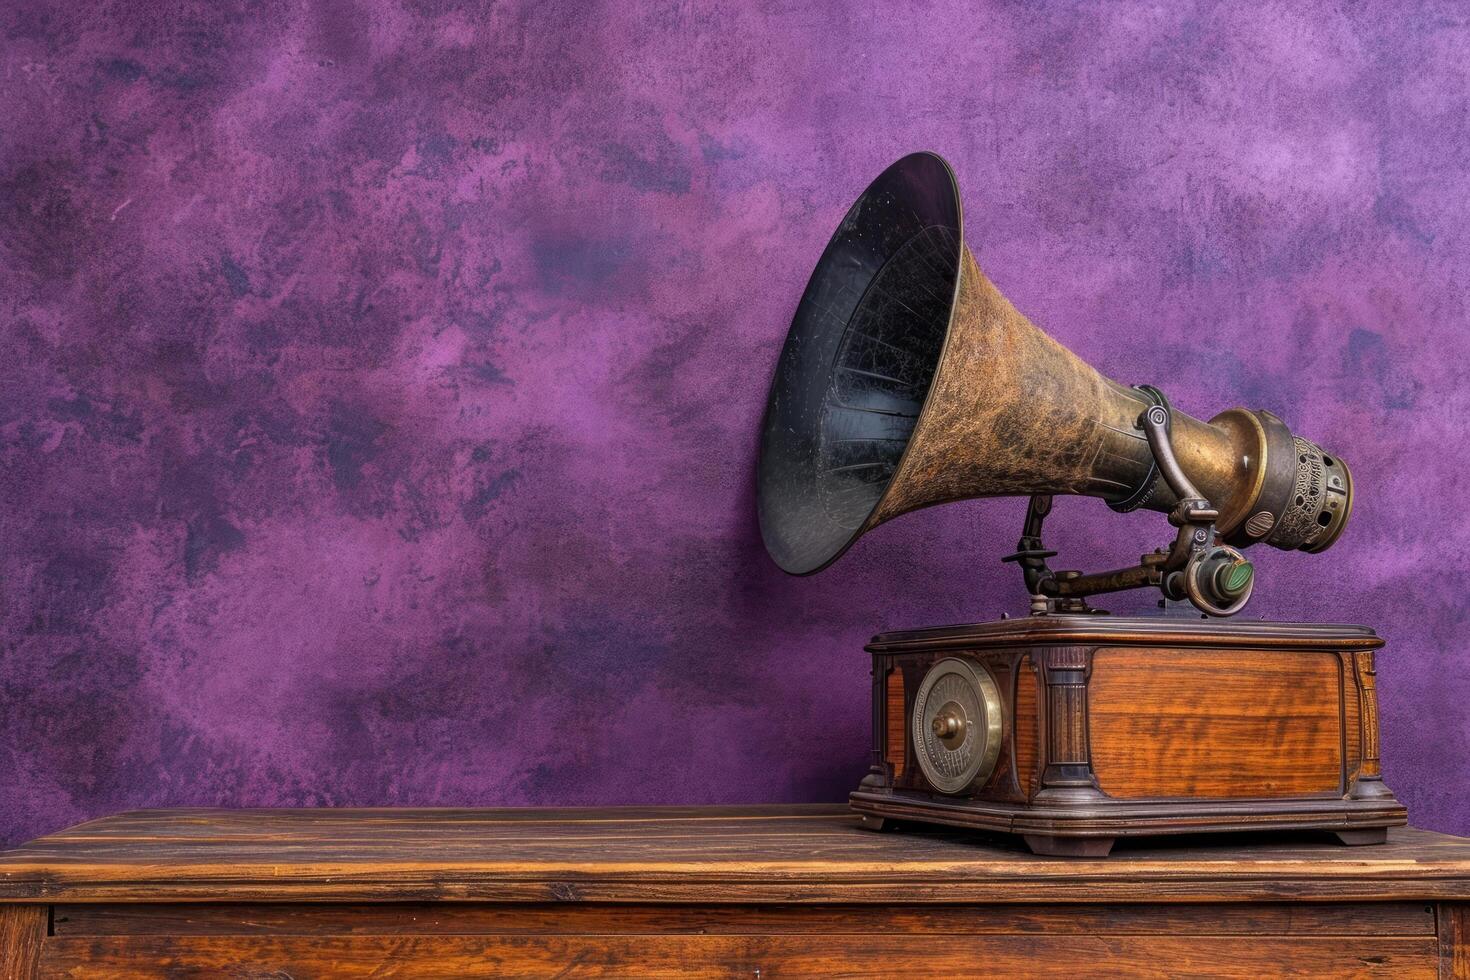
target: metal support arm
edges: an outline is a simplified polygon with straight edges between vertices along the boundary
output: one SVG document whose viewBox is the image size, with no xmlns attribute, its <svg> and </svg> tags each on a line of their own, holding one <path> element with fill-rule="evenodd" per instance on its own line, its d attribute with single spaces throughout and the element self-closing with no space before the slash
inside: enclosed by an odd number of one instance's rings
<svg viewBox="0 0 1470 980">
<path fill-rule="evenodd" d="M 1138 564 L 1116 570 L 1086 574 L 1076 571 L 1051 571 L 1046 560 L 1058 553 L 1044 547 L 1041 528 L 1052 507 L 1051 495 L 1032 495 L 1017 550 L 1003 560 L 1016 562 L 1023 572 L 1034 615 L 1052 612 L 1098 612 L 1084 601 L 1088 596 L 1156 585 L 1168 600 L 1188 600 L 1207 615 L 1227 616 L 1239 611 L 1248 600 L 1253 583 L 1253 567 L 1238 551 L 1218 543 L 1214 525 L 1219 513 L 1186 476 L 1174 453 L 1170 437 L 1170 411 L 1166 403 L 1149 406 L 1136 422 L 1148 441 L 1157 469 L 1179 501 L 1167 518 L 1179 529 L 1170 548 L 1142 556 Z"/>
</svg>

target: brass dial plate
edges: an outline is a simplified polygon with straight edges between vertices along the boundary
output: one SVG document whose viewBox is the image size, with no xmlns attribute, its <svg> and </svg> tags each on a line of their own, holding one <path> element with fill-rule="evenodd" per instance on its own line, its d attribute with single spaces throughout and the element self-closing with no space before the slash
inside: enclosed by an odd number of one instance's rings
<svg viewBox="0 0 1470 980">
<path fill-rule="evenodd" d="M 983 785 L 993 772 L 999 756 L 1003 723 L 1001 703 L 997 686 L 984 666 L 969 658 L 948 658 L 935 664 L 926 675 L 916 695 L 911 722 L 911 732 L 921 770 L 928 781 L 938 792 L 958 795 L 974 785 Z"/>
</svg>

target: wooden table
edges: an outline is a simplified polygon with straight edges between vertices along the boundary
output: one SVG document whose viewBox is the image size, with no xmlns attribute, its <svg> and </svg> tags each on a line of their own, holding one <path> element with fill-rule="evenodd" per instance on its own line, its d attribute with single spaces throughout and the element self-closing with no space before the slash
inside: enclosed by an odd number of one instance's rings
<svg viewBox="0 0 1470 980">
<path fill-rule="evenodd" d="M 1131 976 L 1328 974 L 1410 977 L 1470 976 L 1470 903 L 1470 840 L 1396 828 L 1385 845 L 1353 848 L 1302 835 L 1175 846 L 1123 843 L 1109 859 L 1037 858 L 1011 843 L 943 831 L 879 834 L 863 830 L 844 807 L 762 807 L 563 810 L 173 810 L 134 812 L 92 821 L 0 855 L 0 971 L 7 977 L 58 976 L 581 976 L 1000 975 Z"/>
</svg>

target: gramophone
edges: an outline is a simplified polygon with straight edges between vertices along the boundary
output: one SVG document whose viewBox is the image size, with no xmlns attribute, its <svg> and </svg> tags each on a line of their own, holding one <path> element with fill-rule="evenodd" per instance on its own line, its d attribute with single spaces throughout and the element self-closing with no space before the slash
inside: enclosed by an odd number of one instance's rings
<svg viewBox="0 0 1470 980">
<path fill-rule="evenodd" d="M 1294 433 L 1272 412 L 1233 407 L 1204 422 L 1176 408 L 1159 386 L 1125 386 L 1102 376 L 1025 319 L 984 276 L 963 240 L 959 194 L 953 173 L 939 156 L 921 152 L 899 160 L 876 179 L 842 220 L 811 276 L 780 356 L 763 423 L 758 480 L 759 520 L 767 550 L 783 570 L 801 576 L 825 569 L 865 531 L 911 510 L 973 497 L 1029 496 L 1020 542 L 1012 555 L 1029 594 L 1029 615 L 994 622 L 878 634 L 872 641 L 872 766 L 850 800 L 868 827 L 923 821 L 1020 835 L 1035 853 L 1103 857 L 1120 836 L 1282 829 L 1331 831 L 1344 844 L 1379 843 L 1407 814 L 1380 778 L 1374 658 L 1383 641 L 1362 626 L 1228 620 L 1250 599 L 1256 575 L 1243 551 L 1256 544 L 1317 553 L 1337 541 L 1353 508 L 1353 478 L 1343 458 Z M 1173 539 L 1129 567 L 1099 573 L 1052 569 L 1042 527 L 1057 494 L 1099 497 L 1114 511 L 1151 510 L 1167 515 Z M 1091 604 L 1099 595 L 1137 588 L 1158 589 L 1162 610 L 1157 616 L 1108 616 Z"/>
</svg>

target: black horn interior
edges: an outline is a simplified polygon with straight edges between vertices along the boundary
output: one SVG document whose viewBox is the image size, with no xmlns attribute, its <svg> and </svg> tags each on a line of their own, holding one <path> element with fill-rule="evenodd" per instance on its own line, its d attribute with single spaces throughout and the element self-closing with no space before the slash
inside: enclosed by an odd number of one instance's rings
<svg viewBox="0 0 1470 980">
<path fill-rule="evenodd" d="M 772 384 L 763 425 L 758 478 L 758 513 L 765 546 L 780 567 L 793 574 L 810 574 L 830 564 L 853 542 L 892 479 L 917 422 L 941 357 L 952 311 L 962 249 L 960 204 L 953 174 L 943 159 L 928 152 L 904 157 L 881 174 L 850 209 L 821 256 L 795 314 Z"/>
</svg>

